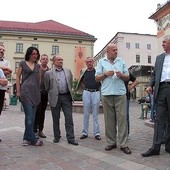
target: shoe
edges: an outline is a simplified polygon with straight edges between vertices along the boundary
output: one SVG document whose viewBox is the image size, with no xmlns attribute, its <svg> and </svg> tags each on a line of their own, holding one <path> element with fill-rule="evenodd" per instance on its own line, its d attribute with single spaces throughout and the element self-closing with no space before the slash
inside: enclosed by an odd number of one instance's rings
<svg viewBox="0 0 170 170">
<path fill-rule="evenodd" d="M 149 157 L 155 155 L 159 155 L 160 153 L 160 152 L 151 148 L 149 150 L 144 153 L 140 154 L 144 157 Z"/>
<path fill-rule="evenodd" d="M 101 139 L 100 135 L 96 135 L 95 138 L 97 140 L 101 140 Z"/>
<path fill-rule="evenodd" d="M 40 130 L 39 135 L 41 138 L 46 138 L 46 137 L 42 131 L 41 132 Z"/>
<path fill-rule="evenodd" d="M 58 143 L 60 139 L 58 139 L 54 138 L 53 141 L 53 143 Z"/>
<path fill-rule="evenodd" d="M 88 137 L 88 135 L 84 135 L 84 133 L 80 138 L 80 139 L 84 139 Z"/>
<path fill-rule="evenodd" d="M 113 149 L 117 148 L 116 144 L 114 145 L 107 145 L 105 149 L 107 151 L 109 151 Z"/>
<path fill-rule="evenodd" d="M 126 154 L 131 154 L 131 150 L 127 147 L 121 148 L 121 150 Z"/>
<path fill-rule="evenodd" d="M 29 141 L 25 140 L 24 139 L 22 145 L 25 146 L 31 145 L 31 143 Z"/>
<path fill-rule="evenodd" d="M 0 143 L 2 141 L 0 138 Z"/>
<path fill-rule="evenodd" d="M 74 140 L 72 140 L 67 142 L 70 144 L 75 145 L 77 146 L 78 144 L 78 142 Z"/>
<path fill-rule="evenodd" d="M 130 140 L 130 135 L 128 135 L 127 139 Z"/>
<path fill-rule="evenodd" d="M 38 133 L 35 133 L 36 140 L 37 139 L 39 139 L 39 137 Z"/>
<path fill-rule="evenodd" d="M 40 140 L 36 140 L 38 141 L 34 144 L 32 145 L 37 146 L 42 146 L 43 145 L 43 141 Z"/>
</svg>

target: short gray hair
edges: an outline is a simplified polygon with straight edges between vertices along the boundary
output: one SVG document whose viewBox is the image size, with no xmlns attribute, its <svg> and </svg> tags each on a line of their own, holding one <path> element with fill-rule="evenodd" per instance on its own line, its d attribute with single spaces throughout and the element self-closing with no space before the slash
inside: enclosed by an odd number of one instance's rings
<svg viewBox="0 0 170 170">
<path fill-rule="evenodd" d="M 170 40 L 170 35 L 166 35 L 164 38 L 164 40 Z"/>
</svg>

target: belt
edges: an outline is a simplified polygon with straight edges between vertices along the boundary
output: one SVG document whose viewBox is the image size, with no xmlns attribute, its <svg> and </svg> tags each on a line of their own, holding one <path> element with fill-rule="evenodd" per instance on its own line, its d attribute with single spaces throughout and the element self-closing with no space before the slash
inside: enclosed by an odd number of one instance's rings
<svg viewBox="0 0 170 170">
<path fill-rule="evenodd" d="M 87 89 L 85 88 L 84 90 L 92 92 L 96 92 L 100 90 L 96 89 Z"/>
<path fill-rule="evenodd" d="M 59 95 L 67 95 L 71 93 L 69 92 L 65 93 L 59 93 Z"/>
<path fill-rule="evenodd" d="M 168 81 L 162 81 L 164 82 L 160 82 L 160 86 L 161 85 L 165 84 L 170 85 L 170 82 Z"/>
</svg>

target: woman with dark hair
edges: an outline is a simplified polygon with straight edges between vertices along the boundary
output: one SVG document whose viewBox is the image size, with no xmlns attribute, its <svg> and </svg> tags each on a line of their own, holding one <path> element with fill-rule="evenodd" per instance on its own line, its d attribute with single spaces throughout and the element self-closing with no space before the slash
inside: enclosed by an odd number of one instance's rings
<svg viewBox="0 0 170 170">
<path fill-rule="evenodd" d="M 34 124 L 36 109 L 38 105 L 40 102 L 40 78 L 41 76 L 40 65 L 38 64 L 37 63 L 40 57 L 40 54 L 38 49 L 34 47 L 29 47 L 26 52 L 25 56 L 25 60 L 21 61 L 17 70 L 16 77 L 16 83 L 17 95 L 20 99 L 21 103 L 22 103 L 25 115 L 25 130 L 23 138 L 23 146 L 32 145 L 37 146 L 41 146 L 43 145 L 43 141 L 37 140 L 34 131 Z M 22 82 L 21 79 L 21 75 L 22 77 Z"/>
</svg>

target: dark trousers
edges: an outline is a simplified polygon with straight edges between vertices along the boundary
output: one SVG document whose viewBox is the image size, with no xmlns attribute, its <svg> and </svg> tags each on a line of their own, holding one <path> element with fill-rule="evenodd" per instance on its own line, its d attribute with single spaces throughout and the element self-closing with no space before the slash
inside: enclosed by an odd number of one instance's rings
<svg viewBox="0 0 170 170">
<path fill-rule="evenodd" d="M 3 106 L 5 95 L 6 90 L 0 90 L 0 116 L 2 111 L 3 107 Z"/>
<path fill-rule="evenodd" d="M 152 148 L 159 151 L 161 146 L 162 139 L 166 128 L 166 135 L 165 148 L 169 150 L 170 150 L 170 83 L 163 83 L 165 84 L 160 84 L 159 91 L 155 102 L 156 106 L 156 115 L 155 120 L 154 133 L 153 144 Z"/>
<path fill-rule="evenodd" d="M 60 139 L 61 138 L 60 123 L 60 114 L 61 108 L 63 112 L 65 117 L 65 123 L 66 137 L 68 141 L 73 141 L 75 137 L 74 136 L 74 127 L 72 115 L 72 100 L 70 94 L 66 94 L 64 95 L 59 95 L 58 97 L 58 101 L 56 107 L 51 107 L 52 116 L 53 120 L 53 126 L 54 136 L 56 139 Z"/>
<path fill-rule="evenodd" d="M 42 131 L 44 127 L 45 113 L 47 107 L 48 99 L 48 93 L 41 93 L 41 101 L 38 106 L 36 112 L 35 120 L 34 125 L 34 132 L 37 133 L 38 128 L 40 132 L 41 131 Z"/>
</svg>

